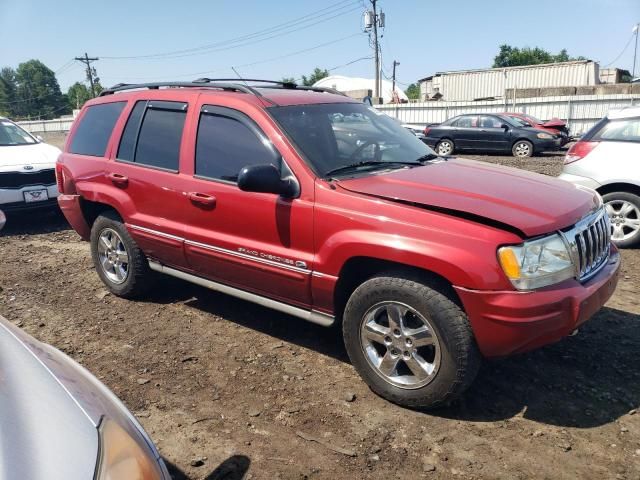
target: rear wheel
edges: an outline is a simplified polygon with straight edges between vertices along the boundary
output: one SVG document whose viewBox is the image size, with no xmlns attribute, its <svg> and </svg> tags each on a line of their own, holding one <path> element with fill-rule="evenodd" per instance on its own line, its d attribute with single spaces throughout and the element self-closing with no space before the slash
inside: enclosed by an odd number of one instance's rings
<svg viewBox="0 0 640 480">
<path fill-rule="evenodd" d="M 99 276 L 109 291 L 118 296 L 126 298 L 131 298 L 139 296 L 147 291 L 151 285 L 153 277 L 153 273 L 150 269 L 145 255 L 129 234 L 121 219 L 115 212 L 107 211 L 98 216 L 92 227 L 90 242 L 93 262 Z"/>
<path fill-rule="evenodd" d="M 368 280 L 356 289 L 347 303 L 343 319 L 343 331 L 346 348 L 353 365 L 374 392 L 395 403 L 410 407 L 434 407 L 448 402 L 460 394 L 471 384 L 477 373 L 481 360 L 467 317 L 459 307 L 442 293 L 423 283 L 399 276 L 380 276 Z"/>
<path fill-rule="evenodd" d="M 453 154 L 455 149 L 455 145 L 453 141 L 449 139 L 441 139 L 436 145 L 436 150 L 438 154 L 444 156 Z"/>
<path fill-rule="evenodd" d="M 618 247 L 625 248 L 631 247 L 640 244 L 640 197 L 634 194 L 623 192 L 612 192 L 603 196 L 605 207 L 610 219 L 612 230 L 612 240 Z"/>
<path fill-rule="evenodd" d="M 512 152 L 513 156 L 521 158 L 531 157 L 534 153 L 534 149 L 532 143 L 526 140 L 519 140 L 514 143 L 512 148 Z"/>
</svg>

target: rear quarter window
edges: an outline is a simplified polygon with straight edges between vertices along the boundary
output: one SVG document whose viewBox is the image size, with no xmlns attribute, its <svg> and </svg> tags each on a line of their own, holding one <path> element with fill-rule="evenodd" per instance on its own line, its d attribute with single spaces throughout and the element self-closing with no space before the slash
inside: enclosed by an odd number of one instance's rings
<svg viewBox="0 0 640 480">
<path fill-rule="evenodd" d="M 81 118 L 79 124 L 74 133 L 69 150 L 70 153 L 100 157 L 105 155 L 107 145 L 116 123 L 126 103 L 127 102 L 113 102 L 104 104 L 90 106 Z"/>
<path fill-rule="evenodd" d="M 640 143 L 640 117 L 635 118 L 619 119 L 610 120 L 602 125 L 593 135 L 591 138 L 592 141 L 626 141 Z"/>
</svg>

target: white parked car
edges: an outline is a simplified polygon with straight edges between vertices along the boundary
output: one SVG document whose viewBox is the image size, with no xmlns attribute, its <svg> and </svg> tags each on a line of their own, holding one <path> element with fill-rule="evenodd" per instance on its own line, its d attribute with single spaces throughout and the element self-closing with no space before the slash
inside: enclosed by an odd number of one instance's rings
<svg viewBox="0 0 640 480">
<path fill-rule="evenodd" d="M 55 205 L 58 194 L 55 175 L 55 163 L 60 152 L 58 148 L 44 143 L 8 119 L 0 117 L 0 208 L 8 213 L 19 210 L 50 207 Z"/>
<path fill-rule="evenodd" d="M 603 196 L 612 227 L 612 241 L 621 248 L 640 245 L 640 107 L 629 107 L 611 112 L 591 129 L 576 143 L 567 152 L 562 173 L 559 178 L 575 184 L 586 186 L 596 190 Z"/>
</svg>

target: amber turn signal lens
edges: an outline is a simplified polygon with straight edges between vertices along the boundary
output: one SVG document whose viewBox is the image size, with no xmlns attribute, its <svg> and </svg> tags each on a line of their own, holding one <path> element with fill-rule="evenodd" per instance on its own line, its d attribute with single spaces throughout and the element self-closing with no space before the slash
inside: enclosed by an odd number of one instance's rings
<svg viewBox="0 0 640 480">
<path fill-rule="evenodd" d="M 156 460 L 148 450 L 141 446 L 121 427 L 113 421 L 105 420 L 100 427 L 101 441 L 101 455 L 99 469 L 98 480 L 162 480 L 162 474 Z"/>
<path fill-rule="evenodd" d="M 517 279 L 521 277 L 521 272 L 519 264 L 516 256 L 512 249 L 508 247 L 504 247 L 499 249 L 498 254 L 500 263 L 504 271 L 508 278 L 513 279 Z"/>
</svg>

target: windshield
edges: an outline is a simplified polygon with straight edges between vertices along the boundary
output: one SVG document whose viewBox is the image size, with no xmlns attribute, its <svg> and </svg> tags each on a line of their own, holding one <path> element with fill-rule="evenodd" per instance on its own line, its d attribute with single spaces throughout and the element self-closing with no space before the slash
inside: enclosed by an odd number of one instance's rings
<svg viewBox="0 0 640 480">
<path fill-rule="evenodd" d="M 526 115 L 525 118 L 526 118 L 532 123 L 535 125 L 538 124 L 542 124 L 543 122 L 537 118 L 530 115 Z"/>
<path fill-rule="evenodd" d="M 353 169 L 359 166 L 363 167 L 357 173 L 388 168 L 407 168 L 424 160 L 437 157 L 433 151 L 408 130 L 400 125 L 396 120 L 364 104 L 340 103 L 269 107 L 268 110 L 310 162 L 313 169 L 319 176 L 354 174 Z"/>
<path fill-rule="evenodd" d="M 24 130 L 12 122 L 5 120 L 0 120 L 0 146 L 10 146 L 32 144 L 37 143 L 33 137 Z"/>
<path fill-rule="evenodd" d="M 502 116 L 503 119 L 508 120 L 511 124 L 515 124 L 516 126 L 525 127 L 529 127 L 532 125 L 531 124 L 520 118 L 516 117 L 506 116 Z"/>
</svg>

